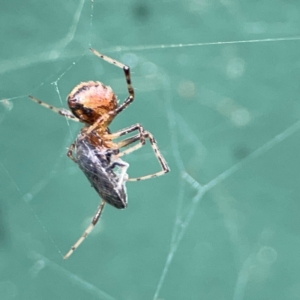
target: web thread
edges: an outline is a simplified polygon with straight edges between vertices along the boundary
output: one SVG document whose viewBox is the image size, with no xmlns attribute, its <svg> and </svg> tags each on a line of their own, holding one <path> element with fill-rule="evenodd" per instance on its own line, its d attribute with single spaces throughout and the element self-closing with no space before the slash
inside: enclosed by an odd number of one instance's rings
<svg viewBox="0 0 300 300">
<path fill-rule="evenodd" d="M 170 92 L 172 88 L 167 74 L 160 70 L 159 79 L 162 85 L 164 106 L 164 112 L 167 117 L 171 143 L 170 148 L 176 165 L 173 172 L 178 173 L 178 196 L 175 200 L 176 206 L 176 215 L 170 237 L 169 249 L 155 288 L 153 292 L 153 299 L 158 300 L 167 278 L 172 264 L 176 258 L 177 251 L 183 241 L 191 221 L 204 196 L 208 192 L 248 164 L 265 154 L 272 149 L 285 141 L 300 130 L 300 120 L 270 138 L 267 142 L 263 143 L 241 161 L 234 164 L 206 183 L 201 183 L 190 175 L 185 165 L 179 146 L 182 130 L 186 134 L 192 147 L 199 149 L 202 145 L 197 135 L 181 115 L 173 106 L 173 100 Z M 19 68 L 26 68 L 41 63 L 54 61 L 58 59 L 73 58 L 72 62 L 60 72 L 59 76 L 53 81 L 48 78 L 42 79 L 31 93 L 45 85 L 52 85 L 62 107 L 65 107 L 60 86 L 61 79 L 72 71 L 73 67 L 88 53 L 87 49 L 79 53 L 66 52 L 62 51 L 74 41 L 82 16 L 83 10 L 89 5 L 89 33 L 83 46 L 87 48 L 93 46 L 93 35 L 96 30 L 94 23 L 95 16 L 94 9 L 98 2 L 81 0 L 73 12 L 73 19 L 66 31 L 65 36 L 53 46 L 53 51 L 30 56 L 22 57 L 18 59 L 1 61 L 0 73 L 11 72 Z M 163 50 L 194 47 L 217 46 L 260 43 L 285 43 L 293 41 L 300 41 L 300 36 L 289 37 L 269 38 L 228 41 L 220 41 L 204 43 L 166 44 L 111 47 L 101 50 L 105 53 L 121 52 L 145 52 L 150 50 L 157 52 Z M 45 233 L 49 238 L 57 251 L 63 258 L 63 253 L 59 248 L 39 216 L 35 211 L 31 202 L 47 185 L 55 176 L 62 159 L 65 159 L 65 149 L 62 149 L 60 157 L 52 167 L 52 171 L 24 193 L 15 180 L 4 162 L 0 161 L 1 168 L 22 199 L 27 205 Z M 61 274 L 70 281 L 80 286 L 89 293 L 103 299 L 111 300 L 115 298 L 63 267 L 58 265 L 53 261 L 38 253 L 32 253 L 35 262 L 31 269 L 31 276 L 35 277 L 45 268 L 49 267 L 56 272 Z M 234 295 L 234 299 L 242 299 L 247 285 L 247 271 L 251 266 L 252 256 L 250 255 L 245 261 L 237 279 Z M 28 95 L 23 94 L 7 98 L 1 100 L 2 110 L 0 118 L 1 123 L 5 121 L 19 101 L 23 101 Z M 68 145 L 75 138 L 76 132 L 70 125 L 70 121 L 66 118 L 66 124 L 70 134 L 65 138 L 64 145 Z M 184 191 L 186 184 L 196 191 L 195 196 L 187 201 Z"/>
</svg>

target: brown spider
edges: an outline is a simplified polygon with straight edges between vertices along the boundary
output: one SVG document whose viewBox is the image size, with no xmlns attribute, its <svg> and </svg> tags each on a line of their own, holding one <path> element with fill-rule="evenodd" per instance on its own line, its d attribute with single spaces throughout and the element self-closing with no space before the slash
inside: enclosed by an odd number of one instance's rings
<svg viewBox="0 0 300 300">
<path fill-rule="evenodd" d="M 130 104 L 134 99 L 134 90 L 131 84 L 130 69 L 129 67 L 102 54 L 93 49 L 89 49 L 98 57 L 124 70 L 129 95 L 123 103 L 119 106 L 116 96 L 110 87 L 105 85 L 98 81 L 83 82 L 76 86 L 69 94 L 67 99 L 70 110 L 56 108 L 31 96 L 29 96 L 33 101 L 67 118 L 84 123 L 84 127 L 82 128 L 75 141 L 70 146 L 67 153 L 68 157 L 78 164 L 78 165 L 102 199 L 102 200 L 93 218 L 91 223 L 78 240 L 71 248 L 63 258 L 67 259 L 82 242 L 92 230 L 98 221 L 104 208 L 105 202 L 119 209 L 126 208 L 127 204 L 127 198 L 125 184 L 126 181 L 136 181 L 148 179 L 159 176 L 169 172 L 169 168 L 158 148 L 155 140 L 152 134 L 144 129 L 139 123 L 113 133 L 109 131 L 108 127 L 112 120 Z M 150 142 L 151 146 L 162 169 L 156 173 L 143 176 L 136 178 L 129 178 L 126 172 L 129 164 L 123 161 L 120 157 L 136 150 L 144 145 L 147 138 Z M 138 131 L 138 134 L 115 143 L 113 140 L 134 131 Z M 138 143 L 122 151 L 120 149 L 128 146 L 138 141 Z M 75 153 L 75 158 L 73 155 L 73 150 Z"/>
</svg>

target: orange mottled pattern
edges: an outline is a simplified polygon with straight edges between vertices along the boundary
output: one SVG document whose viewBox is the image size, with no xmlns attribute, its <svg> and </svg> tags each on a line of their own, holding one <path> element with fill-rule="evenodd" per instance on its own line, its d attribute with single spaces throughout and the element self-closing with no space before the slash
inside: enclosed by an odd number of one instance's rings
<svg viewBox="0 0 300 300">
<path fill-rule="evenodd" d="M 88 124 L 92 124 L 100 117 L 109 112 L 113 110 L 118 107 L 117 99 L 114 93 L 110 87 L 104 85 L 100 82 L 88 81 L 90 82 L 83 82 L 76 86 L 70 93 L 68 97 L 68 103 L 70 108 L 76 117 Z M 112 118 L 108 118 L 106 126 L 112 121 Z"/>
</svg>

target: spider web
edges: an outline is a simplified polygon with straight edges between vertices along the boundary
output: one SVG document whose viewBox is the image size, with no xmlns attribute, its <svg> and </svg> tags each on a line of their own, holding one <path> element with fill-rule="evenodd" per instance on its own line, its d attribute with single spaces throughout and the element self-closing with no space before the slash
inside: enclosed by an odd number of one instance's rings
<svg viewBox="0 0 300 300">
<path fill-rule="evenodd" d="M 300 5 L 296 2 L 268 2 L 253 4 L 231 1 L 183 1 L 156 3 L 81 0 L 74 2 L 27 2 L 7 3 L 1 13 L 4 43 L 0 60 L 1 92 L 0 113 L 2 154 L 0 159 L 1 197 L 0 240 L 3 276 L 0 282 L 0 299 L 48 299 L 70 297 L 77 299 L 295 299 L 299 296 L 299 224 L 298 220 L 300 111 L 299 96 L 299 21 Z M 70 90 L 81 81 L 98 80 L 112 86 L 121 101 L 127 97 L 125 81 L 122 71 L 101 61 L 89 52 L 89 46 L 131 66 L 133 86 L 136 92 L 136 101 L 115 120 L 110 129 L 114 131 L 138 122 L 154 134 L 160 149 L 171 167 L 171 173 L 158 179 L 128 184 L 129 208 L 122 211 L 107 207 L 96 229 L 68 261 L 63 261 L 62 257 L 87 226 L 100 200 L 76 165 L 66 158 L 66 150 L 80 129 L 80 125 L 52 113 L 28 100 L 28 93 L 56 107 L 66 107 L 65 99 Z M 125 158 L 130 164 L 129 172 L 133 177 L 154 172 L 159 168 L 149 146 Z"/>
</svg>

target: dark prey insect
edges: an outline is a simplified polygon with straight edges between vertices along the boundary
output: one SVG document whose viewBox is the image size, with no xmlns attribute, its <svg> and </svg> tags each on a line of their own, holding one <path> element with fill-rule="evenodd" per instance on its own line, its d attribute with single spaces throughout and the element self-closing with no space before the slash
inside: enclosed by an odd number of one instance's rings
<svg viewBox="0 0 300 300">
<path fill-rule="evenodd" d="M 75 141 L 70 146 L 67 153 L 68 157 L 76 163 L 86 176 L 93 187 L 102 199 L 102 200 L 94 216 L 91 223 L 81 236 L 64 257 L 66 260 L 82 242 L 93 229 L 100 217 L 106 203 L 123 210 L 127 206 L 126 181 L 138 181 L 157 177 L 169 172 L 169 168 L 164 158 L 158 148 L 155 140 L 152 134 L 144 129 L 139 123 L 120 130 L 112 134 L 108 127 L 112 120 L 130 104 L 134 99 L 134 90 L 131 84 L 130 69 L 129 67 L 102 54 L 93 49 L 90 49 L 96 56 L 124 70 L 129 95 L 123 103 L 119 105 L 116 96 L 110 87 L 98 81 L 93 81 L 83 82 L 76 86 L 70 93 L 67 98 L 68 105 L 71 111 L 64 109 L 59 109 L 39 100 L 33 96 L 29 96 L 33 101 L 69 119 L 84 123 L 84 127 L 82 128 Z M 128 178 L 127 171 L 129 164 L 122 160 L 121 157 L 138 149 L 144 145 L 148 139 L 162 170 L 155 173 L 135 178 Z M 112 141 L 118 138 L 133 132 L 138 132 L 136 134 L 117 142 Z"/>
</svg>

